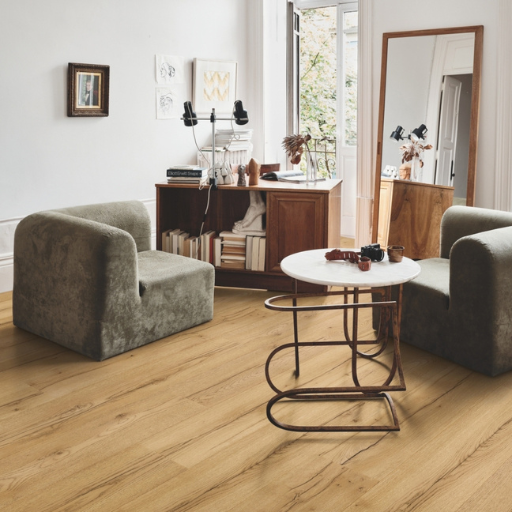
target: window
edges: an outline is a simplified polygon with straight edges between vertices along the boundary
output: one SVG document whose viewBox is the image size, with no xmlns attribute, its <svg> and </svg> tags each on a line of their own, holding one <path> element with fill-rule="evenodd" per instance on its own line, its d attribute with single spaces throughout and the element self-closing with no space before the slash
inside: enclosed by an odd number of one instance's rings
<svg viewBox="0 0 512 512">
<path fill-rule="evenodd" d="M 296 0 L 289 14 L 289 39 L 293 53 L 288 53 L 293 66 L 289 66 L 289 91 L 293 91 L 289 98 L 289 131 L 292 126 L 294 133 L 310 133 L 313 139 L 311 149 L 316 150 L 320 175 L 343 179 L 343 203 L 342 234 L 349 237 L 355 232 L 355 204 L 357 180 L 356 157 L 357 135 L 357 79 L 358 47 L 358 19 L 357 2 L 331 1 L 312 0 L 304 1 Z M 302 161 L 301 166 L 307 165 Z"/>
</svg>

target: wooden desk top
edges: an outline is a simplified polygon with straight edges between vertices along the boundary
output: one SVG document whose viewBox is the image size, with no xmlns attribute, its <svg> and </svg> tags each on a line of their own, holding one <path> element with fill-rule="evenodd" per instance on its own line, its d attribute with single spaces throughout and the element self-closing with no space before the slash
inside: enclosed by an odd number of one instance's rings
<svg viewBox="0 0 512 512">
<path fill-rule="evenodd" d="M 342 183 L 341 179 L 329 179 L 308 184 L 298 184 L 267 180 L 260 179 L 258 185 L 241 187 L 235 184 L 225 185 L 218 185 L 219 190 L 255 191 L 284 191 L 305 192 L 328 193 Z M 165 182 L 154 185 L 158 188 L 184 188 L 188 189 L 193 188 L 197 189 L 199 185 L 189 183 L 183 184 L 169 183 Z M 207 189 L 209 185 L 205 185 L 203 189 Z"/>
</svg>

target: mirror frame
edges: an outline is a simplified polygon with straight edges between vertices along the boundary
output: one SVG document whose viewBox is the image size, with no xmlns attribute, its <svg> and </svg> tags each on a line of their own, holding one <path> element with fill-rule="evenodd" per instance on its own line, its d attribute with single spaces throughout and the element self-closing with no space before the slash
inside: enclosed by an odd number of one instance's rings
<svg viewBox="0 0 512 512">
<path fill-rule="evenodd" d="M 473 206 L 475 201 L 475 193 L 478 137 L 481 79 L 483 44 L 483 25 L 460 27 L 384 33 L 383 38 L 381 69 L 381 80 L 379 102 L 379 109 L 375 182 L 375 186 L 373 206 L 373 218 L 372 241 L 377 242 L 380 199 L 381 173 L 382 162 L 383 132 L 385 108 L 386 84 L 388 44 L 390 39 L 397 38 L 466 33 L 474 33 L 475 37 L 471 107 L 469 143 L 468 176 L 466 202 L 466 206 Z"/>
</svg>

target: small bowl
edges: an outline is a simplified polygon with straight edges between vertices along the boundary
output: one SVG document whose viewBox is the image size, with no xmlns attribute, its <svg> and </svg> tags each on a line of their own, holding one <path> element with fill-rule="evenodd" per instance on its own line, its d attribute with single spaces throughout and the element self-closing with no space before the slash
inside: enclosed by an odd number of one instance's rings
<svg viewBox="0 0 512 512">
<path fill-rule="evenodd" d="M 392 245 L 387 247 L 388 258 L 390 262 L 401 262 L 403 258 L 404 248 L 404 246 Z"/>
<path fill-rule="evenodd" d="M 369 271 L 371 267 L 371 260 L 369 257 L 363 256 L 360 260 L 358 264 L 359 269 L 363 271 Z"/>
</svg>

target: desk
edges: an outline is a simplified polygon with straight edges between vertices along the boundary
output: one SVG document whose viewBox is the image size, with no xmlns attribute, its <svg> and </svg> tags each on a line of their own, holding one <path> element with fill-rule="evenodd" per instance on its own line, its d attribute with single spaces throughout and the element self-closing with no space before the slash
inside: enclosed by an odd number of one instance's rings
<svg viewBox="0 0 512 512">
<path fill-rule="evenodd" d="M 345 261 L 327 261 L 324 254 L 331 249 L 319 249 L 292 254 L 281 261 L 282 271 L 296 280 L 327 286 L 343 287 L 344 291 L 330 291 L 314 294 L 295 294 L 270 298 L 265 303 L 265 307 L 273 310 L 293 313 L 294 342 L 282 345 L 273 350 L 267 360 L 265 368 L 267 382 L 276 394 L 267 404 L 267 416 L 270 422 L 282 429 L 296 431 L 381 431 L 400 430 L 397 414 L 389 391 L 402 391 L 406 390 L 399 348 L 399 335 L 402 289 L 402 284 L 415 278 L 420 272 L 420 265 L 406 257 L 399 263 L 388 262 L 387 254 L 382 262 L 372 262 L 370 271 L 362 272 L 356 264 Z M 277 388 L 271 380 L 269 367 L 274 356 L 282 350 L 291 349 L 295 350 L 295 376 L 300 375 L 299 348 L 303 346 L 326 346 L 328 345 L 347 345 L 351 350 L 351 370 L 354 386 L 319 388 L 299 388 L 283 391 Z M 315 400 L 357 400 L 384 399 L 389 406 L 393 420 L 392 425 L 302 426 L 286 424 L 279 421 L 272 414 L 272 406 L 284 399 Z M 318 311 L 336 309 L 343 311 L 344 340 L 334 341 L 318 341 L 300 342 L 297 324 L 297 314 L 304 311 Z M 392 320 L 393 360 L 389 374 L 381 386 L 362 386 L 359 381 L 357 370 L 357 357 L 373 359 L 382 354 L 388 344 L 390 320 Z M 358 311 L 367 308 L 380 308 L 381 318 L 379 331 L 376 340 L 358 340 Z M 323 297 L 337 295 L 344 298 L 343 304 L 330 304 L 299 306 L 298 301 L 305 297 Z M 362 293 L 380 294 L 382 301 L 365 303 L 358 300 Z M 397 301 L 391 301 L 391 288 L 394 284 L 400 286 Z M 359 350 L 360 345 L 375 345 L 372 353 Z M 352 333 L 349 332 L 348 319 L 349 310 L 353 311 Z M 291 301 L 291 305 L 285 306 L 276 304 L 285 301 Z M 391 384 L 397 374 L 399 378 L 399 384 Z M 348 303 L 349 296 L 353 298 L 353 303 Z"/>
<path fill-rule="evenodd" d="M 260 179 L 258 185 L 239 187 L 235 185 L 220 185 L 217 190 L 210 191 L 208 186 L 199 191 L 197 184 L 156 184 L 157 202 L 157 249 L 162 250 L 162 233 L 167 230 L 178 228 L 194 236 L 198 236 L 204 220 L 203 233 L 211 230 L 216 232 L 231 231 L 235 222 L 243 218 L 249 206 L 249 192 L 259 192 L 266 203 L 266 247 L 265 268 L 264 272 L 220 267 L 215 268 L 215 285 L 263 289 L 293 292 L 293 280 L 281 271 L 280 261 L 290 254 L 339 244 L 341 211 L 341 180 L 328 180 L 311 184 L 294 184 Z M 323 290 L 319 287 L 302 281 L 300 290 L 314 292 Z"/>
</svg>

